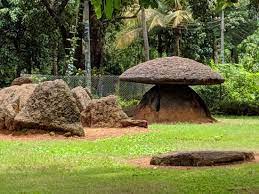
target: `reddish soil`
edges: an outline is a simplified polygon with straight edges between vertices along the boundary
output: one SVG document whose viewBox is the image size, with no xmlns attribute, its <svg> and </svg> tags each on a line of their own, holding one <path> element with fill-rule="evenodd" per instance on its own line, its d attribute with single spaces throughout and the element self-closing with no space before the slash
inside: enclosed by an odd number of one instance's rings
<svg viewBox="0 0 259 194">
<path fill-rule="evenodd" d="M 178 169 L 187 170 L 201 168 L 212 168 L 210 167 L 193 167 L 169 166 L 158 166 L 150 165 L 150 162 L 152 157 L 142 157 L 144 158 L 133 159 L 128 161 L 128 163 L 134 166 L 136 166 L 141 168 L 145 168 L 162 169 L 164 168 L 169 169 Z M 255 157 L 255 161 L 249 162 L 246 163 L 259 163 L 259 154 L 256 154 Z M 231 165 L 215 166 L 212 167 L 215 168 L 225 167 L 237 165 L 239 164 L 235 164 Z"/>
<path fill-rule="evenodd" d="M 145 128 L 131 127 L 133 128 L 124 128 L 118 129 L 112 128 L 94 129 L 86 129 L 86 136 L 85 138 L 89 140 L 105 139 L 106 138 L 121 137 L 127 135 L 133 135 L 141 133 L 145 133 L 149 132 L 149 130 Z"/>
<path fill-rule="evenodd" d="M 121 137 L 127 135 L 133 135 L 141 133 L 145 133 L 149 132 L 149 130 L 144 128 L 133 127 L 131 128 L 93 128 L 89 128 L 85 129 L 86 135 L 86 137 L 66 137 L 60 133 L 56 132 L 52 135 L 48 132 L 40 130 L 32 130 L 24 131 L 20 132 L 16 131 L 0 130 L 0 140 L 53 140 L 57 139 L 62 140 L 71 139 L 88 140 L 92 141 L 102 139 L 112 138 L 117 137 Z"/>
</svg>

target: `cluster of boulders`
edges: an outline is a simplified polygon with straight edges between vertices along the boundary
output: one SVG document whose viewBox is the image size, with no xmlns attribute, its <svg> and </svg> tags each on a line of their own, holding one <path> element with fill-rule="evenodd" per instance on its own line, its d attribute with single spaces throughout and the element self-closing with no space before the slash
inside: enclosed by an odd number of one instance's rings
<svg viewBox="0 0 259 194">
<path fill-rule="evenodd" d="M 110 96 L 99 99 L 92 99 L 92 97 L 89 89 L 80 86 L 71 90 L 63 80 L 48 81 L 38 84 L 33 84 L 29 78 L 19 78 L 14 80 L 11 86 L 0 90 L 0 129 L 16 130 L 29 129 L 37 129 L 51 131 L 59 131 L 73 135 L 81 136 L 85 136 L 84 127 L 107 127 L 111 128 L 120 127 L 133 127 L 131 126 L 147 127 L 147 121 L 132 120 L 124 113 L 119 105 L 115 96 Z"/>
</svg>

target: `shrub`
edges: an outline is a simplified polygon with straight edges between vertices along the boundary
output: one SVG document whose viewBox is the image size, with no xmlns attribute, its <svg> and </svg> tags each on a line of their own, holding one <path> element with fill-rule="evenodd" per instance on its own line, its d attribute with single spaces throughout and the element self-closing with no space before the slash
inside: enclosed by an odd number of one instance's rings
<svg viewBox="0 0 259 194">
<path fill-rule="evenodd" d="M 130 100 L 126 100 L 122 98 L 119 98 L 119 102 L 120 106 L 124 109 L 128 109 L 129 108 L 134 107 L 139 104 L 140 101 L 135 99 Z"/>
<path fill-rule="evenodd" d="M 219 64 L 217 65 L 213 64 L 212 67 L 222 75 L 226 79 L 225 83 L 220 86 L 195 87 L 195 89 L 203 98 L 207 103 L 209 107 L 212 111 L 214 113 L 235 114 L 240 115 L 259 115 L 259 74 L 246 71 L 243 65 L 237 64 Z"/>
</svg>

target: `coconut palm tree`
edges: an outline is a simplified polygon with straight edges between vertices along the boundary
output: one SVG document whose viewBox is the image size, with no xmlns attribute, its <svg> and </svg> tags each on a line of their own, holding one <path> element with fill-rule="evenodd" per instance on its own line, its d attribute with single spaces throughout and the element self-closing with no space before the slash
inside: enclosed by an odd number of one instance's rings
<svg viewBox="0 0 259 194">
<path fill-rule="evenodd" d="M 230 7 L 236 4 L 237 2 L 238 4 L 238 0 L 217 0 L 216 3 L 216 10 L 221 12 L 221 63 L 223 64 L 225 63 L 224 44 L 225 40 L 224 35 L 225 29 L 224 10 L 228 7 Z"/>
<path fill-rule="evenodd" d="M 192 17 L 190 12 L 180 3 L 180 0 L 161 0 L 159 3 L 159 9 L 145 9 L 145 13 L 147 26 L 147 31 L 150 31 L 156 27 L 166 28 L 170 28 L 174 30 L 176 36 L 175 51 L 175 55 L 180 56 L 180 46 L 181 32 L 182 28 L 186 27 L 188 23 L 192 21 Z M 125 23 L 126 27 L 124 31 L 120 33 L 117 39 L 117 48 L 125 48 L 132 44 L 134 40 L 142 36 L 140 32 L 144 29 L 141 26 L 141 17 L 138 15 L 137 19 L 133 19 Z"/>
<path fill-rule="evenodd" d="M 182 29 L 187 27 L 188 23 L 192 22 L 193 21 L 191 12 L 187 9 L 187 2 L 184 0 L 161 0 L 162 4 L 163 8 L 164 7 L 166 15 L 164 17 L 164 21 L 165 26 L 170 28 L 174 30 L 175 38 L 175 46 L 174 53 L 176 56 L 180 56 L 181 55 L 180 48 L 180 43 L 181 39 Z"/>
<path fill-rule="evenodd" d="M 144 43 L 144 51 L 145 61 L 149 61 L 149 49 L 150 51 L 148 36 L 148 31 L 149 25 L 147 25 L 150 19 L 150 13 L 144 7 L 140 5 L 138 1 L 137 0 L 133 6 L 132 6 L 135 13 L 136 11 L 136 18 L 132 18 L 126 21 L 125 24 L 125 30 L 120 33 L 117 39 L 117 48 L 118 48 L 122 49 L 127 47 L 134 42 L 137 38 L 142 37 L 143 37 Z M 129 17 L 129 15 L 131 15 L 132 10 L 130 10 L 125 13 L 124 17 Z"/>
<path fill-rule="evenodd" d="M 142 29 L 144 44 L 144 49 L 145 61 L 151 60 L 150 59 L 150 54 L 149 51 L 150 53 L 149 49 L 150 51 L 148 36 L 147 26 L 146 19 L 145 8 L 143 7 L 141 7 L 141 19 Z"/>
</svg>

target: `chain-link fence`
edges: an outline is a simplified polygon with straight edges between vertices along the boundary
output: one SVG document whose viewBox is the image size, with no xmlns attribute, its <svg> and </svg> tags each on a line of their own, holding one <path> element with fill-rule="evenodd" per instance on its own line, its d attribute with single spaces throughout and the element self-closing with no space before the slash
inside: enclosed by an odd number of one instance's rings
<svg viewBox="0 0 259 194">
<path fill-rule="evenodd" d="M 92 76 L 91 79 L 91 90 L 94 97 L 97 98 L 103 97 L 111 95 L 116 95 L 126 100 L 128 100 L 135 99 L 140 100 L 145 93 L 153 86 L 151 85 L 143 84 L 120 81 L 118 76 L 107 75 L 104 75 L 100 76 Z M 70 88 L 74 88 L 78 86 L 87 87 L 89 83 L 89 79 L 87 77 L 83 76 L 63 76 L 41 75 L 33 75 L 25 74 L 22 76 L 27 77 L 32 77 L 35 82 L 48 81 L 59 79 L 63 80 L 68 84 Z"/>
<path fill-rule="evenodd" d="M 229 95 L 229 91 L 224 86 L 218 85 L 213 86 L 196 86 L 192 87 L 204 100 L 210 109 L 213 113 L 217 113 L 245 115 L 259 115 L 259 110 L 258 103 L 250 103 L 245 100 L 241 102 L 235 99 Z M 143 96 L 153 85 L 120 81 L 119 76 L 105 75 L 99 76 L 92 76 L 91 81 L 91 91 L 95 99 L 111 95 L 115 95 L 120 97 L 124 102 L 136 101 L 141 100 Z M 88 78 L 84 76 L 63 76 L 41 75 L 24 75 L 22 76 L 31 77 L 35 82 L 48 81 L 58 79 L 62 79 L 68 84 L 70 88 L 74 88 L 78 86 L 87 87 L 90 83 Z"/>
</svg>

